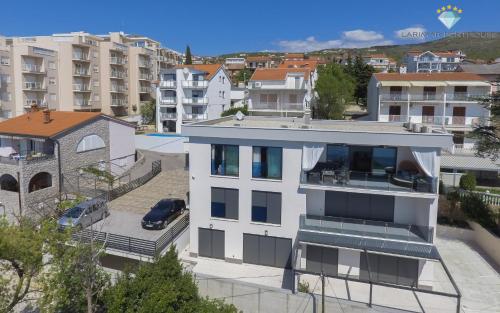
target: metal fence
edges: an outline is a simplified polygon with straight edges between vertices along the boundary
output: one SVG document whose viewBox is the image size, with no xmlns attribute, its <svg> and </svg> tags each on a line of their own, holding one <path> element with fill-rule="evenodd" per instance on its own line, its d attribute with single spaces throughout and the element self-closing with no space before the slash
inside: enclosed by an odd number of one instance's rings
<svg viewBox="0 0 500 313">
<path fill-rule="evenodd" d="M 173 242 L 173 241 L 189 224 L 189 212 L 175 222 L 175 224 L 156 240 L 149 240 L 137 238 L 129 236 L 120 235 L 88 229 L 85 229 L 72 235 L 73 239 L 78 241 L 89 242 L 92 240 L 97 243 L 103 244 L 107 248 L 113 249 L 124 252 L 138 254 L 152 257 L 158 255 Z"/>
<path fill-rule="evenodd" d="M 478 196 L 481 200 L 487 204 L 495 206 L 500 206 L 500 195 L 496 194 L 481 192 L 471 191 L 459 190 L 460 197 L 464 197 L 469 194 L 472 193 Z"/>
<path fill-rule="evenodd" d="M 125 184 L 113 189 L 108 192 L 108 201 L 111 201 L 137 188 L 143 185 L 161 172 L 161 160 L 157 160 L 152 162 L 152 170 L 144 175 Z"/>
</svg>

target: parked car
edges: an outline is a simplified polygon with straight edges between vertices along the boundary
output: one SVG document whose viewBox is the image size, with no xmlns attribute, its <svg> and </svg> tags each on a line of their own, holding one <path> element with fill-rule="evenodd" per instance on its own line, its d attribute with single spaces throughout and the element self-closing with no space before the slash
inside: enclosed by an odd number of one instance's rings
<svg viewBox="0 0 500 313">
<path fill-rule="evenodd" d="M 180 215 L 182 215 L 186 207 L 184 200 L 178 199 L 161 199 L 158 203 L 154 205 L 151 209 L 144 217 L 141 224 L 143 228 L 148 229 L 161 229 L 163 228 Z"/>
<path fill-rule="evenodd" d="M 100 220 L 104 219 L 109 213 L 106 200 L 100 199 L 92 199 L 80 203 L 77 205 L 71 208 L 62 215 L 58 221 L 59 227 L 63 229 L 66 227 L 74 227 L 85 228 Z"/>
</svg>

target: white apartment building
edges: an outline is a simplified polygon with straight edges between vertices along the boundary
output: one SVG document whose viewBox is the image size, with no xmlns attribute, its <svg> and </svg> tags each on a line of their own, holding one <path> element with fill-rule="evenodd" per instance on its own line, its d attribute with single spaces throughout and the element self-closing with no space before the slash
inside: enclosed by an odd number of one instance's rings
<svg viewBox="0 0 500 313">
<path fill-rule="evenodd" d="M 249 94 L 248 109 L 251 115 L 295 116 L 302 116 L 307 108 L 309 108 L 314 96 L 314 88 L 317 77 L 317 72 L 315 67 L 296 67 L 292 66 L 291 68 L 286 67 L 267 69 L 256 69 L 248 84 Z"/>
<path fill-rule="evenodd" d="M 424 51 L 426 52 L 418 51 L 408 51 L 403 58 L 403 64 L 405 64 L 408 72 L 425 72 L 429 73 L 436 72 L 454 72 L 460 64 L 465 58 L 465 54 L 459 50 L 457 51 L 448 51 L 440 52 Z"/>
<path fill-rule="evenodd" d="M 102 112 L 115 116 L 138 115 L 140 105 L 152 100 L 155 95 L 155 83 L 158 78 L 159 69 L 165 69 L 179 63 L 182 56 L 162 47 L 158 42 L 145 37 L 128 35 L 120 32 L 110 33 L 106 35 L 94 35 L 84 32 L 74 32 L 45 36 L 0 38 L 0 51 L 3 60 L 0 66 L 1 83 L 4 87 L 0 87 L 0 100 L 4 103 L 1 116 L 8 118 L 24 114 L 33 104 L 55 110 L 74 111 L 91 111 Z"/>
<path fill-rule="evenodd" d="M 235 263 L 246 263 L 292 269 L 297 273 L 323 274 L 333 277 L 348 275 L 353 279 L 432 289 L 434 262 L 440 258 L 433 241 L 436 229 L 438 195 L 437 191 L 441 149 L 452 147 L 452 135 L 443 132 L 415 133 L 398 124 L 392 123 L 310 120 L 307 116 L 303 119 L 249 116 L 242 118 L 229 117 L 181 126 L 182 134 L 189 137 L 190 219 L 190 254 L 194 257 L 216 258 Z"/>
<path fill-rule="evenodd" d="M 461 72 L 451 72 L 449 73 L 378 73 L 373 75 L 368 86 L 368 109 L 371 120 L 383 122 L 408 122 L 427 126 L 438 125 L 453 133 L 455 144 L 469 148 L 473 147 L 473 142 L 464 140 L 464 135 L 472 130 L 475 125 L 488 123 L 490 112 L 479 100 L 489 95 L 491 86 L 476 74 Z"/>
<path fill-rule="evenodd" d="M 201 64 L 197 65 L 188 65 L 178 66 L 173 69 L 166 70 L 161 73 L 161 78 L 157 89 L 156 104 L 156 123 L 158 132 L 174 132 L 181 133 L 181 124 L 202 120 L 218 118 L 224 110 L 229 109 L 231 104 L 231 80 L 223 65 L 219 64 Z"/>
<path fill-rule="evenodd" d="M 393 60 L 389 58 L 384 54 L 373 54 L 369 55 L 363 56 L 363 59 L 364 63 L 371 66 L 376 70 L 380 72 L 384 72 L 395 71 L 397 70 L 397 63 Z"/>
</svg>

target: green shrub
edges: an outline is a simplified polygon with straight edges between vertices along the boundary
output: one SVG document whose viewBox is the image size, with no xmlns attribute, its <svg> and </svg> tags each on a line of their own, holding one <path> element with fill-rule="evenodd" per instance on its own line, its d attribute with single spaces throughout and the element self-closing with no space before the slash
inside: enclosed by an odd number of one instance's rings
<svg viewBox="0 0 500 313">
<path fill-rule="evenodd" d="M 466 174 L 461 176 L 459 186 L 460 184 L 460 188 L 471 191 L 475 189 L 476 187 L 476 179 L 475 175 L 471 174 L 472 173 L 468 173 Z"/>
<path fill-rule="evenodd" d="M 495 217 L 493 212 L 489 206 L 477 195 L 473 193 L 470 193 L 461 199 L 461 208 L 467 217 L 477 222 L 486 228 L 493 228 L 496 226 Z"/>
<path fill-rule="evenodd" d="M 301 292 L 306 293 L 310 293 L 310 287 L 308 282 L 307 281 L 301 282 L 303 281 L 299 281 L 298 286 L 298 291 Z"/>
<path fill-rule="evenodd" d="M 248 115 L 248 108 L 246 104 L 245 106 L 241 107 L 234 107 L 224 111 L 221 114 L 222 117 L 234 115 L 239 111 L 241 111 L 244 115 Z"/>
</svg>

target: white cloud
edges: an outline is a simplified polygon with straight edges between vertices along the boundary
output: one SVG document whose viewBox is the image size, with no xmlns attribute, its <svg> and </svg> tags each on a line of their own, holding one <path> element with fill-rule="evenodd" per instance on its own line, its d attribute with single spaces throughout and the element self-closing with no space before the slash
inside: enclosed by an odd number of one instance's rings
<svg viewBox="0 0 500 313">
<path fill-rule="evenodd" d="M 399 38 L 400 39 L 415 39 L 415 37 L 424 37 L 420 35 L 426 32 L 426 28 L 422 26 L 418 25 L 415 26 L 413 26 L 398 30 L 397 29 L 394 33 L 395 37 Z"/>
<path fill-rule="evenodd" d="M 326 49 L 343 48 L 359 48 L 383 45 L 390 45 L 394 43 L 390 40 L 386 40 L 382 34 L 377 32 L 358 29 L 343 32 L 341 38 L 323 41 L 319 41 L 313 36 L 308 37 L 304 40 L 285 40 L 279 41 L 276 45 L 280 47 L 280 50 L 292 52 L 306 52 Z"/>
</svg>

